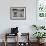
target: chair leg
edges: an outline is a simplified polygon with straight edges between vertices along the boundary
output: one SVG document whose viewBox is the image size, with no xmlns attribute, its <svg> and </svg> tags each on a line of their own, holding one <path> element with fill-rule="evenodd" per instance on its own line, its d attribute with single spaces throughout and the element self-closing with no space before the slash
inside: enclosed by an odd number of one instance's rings
<svg viewBox="0 0 46 46">
<path fill-rule="evenodd" d="M 7 46 L 7 42 L 6 41 L 4 42 L 5 46 Z"/>
<path fill-rule="evenodd" d="M 4 43 L 5 41 L 5 46 L 7 46 L 7 32 L 5 35 L 5 40 Z"/>
</svg>

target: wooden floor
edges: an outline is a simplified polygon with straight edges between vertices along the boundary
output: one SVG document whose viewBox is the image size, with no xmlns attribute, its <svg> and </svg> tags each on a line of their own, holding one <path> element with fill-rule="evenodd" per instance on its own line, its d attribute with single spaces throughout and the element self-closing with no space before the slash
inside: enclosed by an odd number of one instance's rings
<svg viewBox="0 0 46 46">
<path fill-rule="evenodd" d="M 10 42 L 10 44 L 9 42 L 7 46 L 15 46 L 15 41 L 14 43 Z M 30 46 L 37 46 L 37 43 L 32 42 L 31 44 L 30 42 Z M 2 44 L 0 41 L 0 46 L 4 46 L 4 45 L 3 41 Z M 41 46 L 46 46 L 46 44 L 45 42 L 44 45 Z M 25 45 L 24 44 L 24 46 L 25 46 Z"/>
</svg>

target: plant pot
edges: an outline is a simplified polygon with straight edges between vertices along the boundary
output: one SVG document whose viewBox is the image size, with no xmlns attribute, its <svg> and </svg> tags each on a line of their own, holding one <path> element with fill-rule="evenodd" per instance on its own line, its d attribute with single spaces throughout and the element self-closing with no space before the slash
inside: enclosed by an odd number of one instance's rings
<svg viewBox="0 0 46 46">
<path fill-rule="evenodd" d="M 37 42 L 41 44 L 42 43 L 43 43 L 45 39 L 38 39 Z"/>
<path fill-rule="evenodd" d="M 44 43 L 44 40 L 46 39 L 40 39 L 40 43 Z"/>
<path fill-rule="evenodd" d="M 40 43 L 40 39 L 37 39 L 37 43 Z"/>
</svg>

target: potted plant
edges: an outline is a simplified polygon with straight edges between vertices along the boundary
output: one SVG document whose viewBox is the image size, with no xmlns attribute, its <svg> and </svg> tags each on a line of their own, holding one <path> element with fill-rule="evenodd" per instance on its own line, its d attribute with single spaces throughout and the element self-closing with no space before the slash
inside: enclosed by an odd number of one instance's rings
<svg viewBox="0 0 46 46">
<path fill-rule="evenodd" d="M 40 41 L 42 38 L 46 38 L 43 36 L 46 36 L 46 33 L 44 32 L 35 32 L 33 35 L 36 37 L 38 42 L 40 43 Z"/>
<path fill-rule="evenodd" d="M 46 36 L 46 33 L 45 32 L 40 32 L 39 30 L 44 30 L 45 29 L 45 26 L 32 25 L 33 28 L 35 28 L 35 30 L 37 30 L 37 32 L 34 33 L 33 35 L 36 37 L 38 42 L 40 42 L 40 40 L 42 40 L 43 37 L 45 38 L 44 36 Z M 39 31 L 39 32 L 38 31 Z"/>
</svg>

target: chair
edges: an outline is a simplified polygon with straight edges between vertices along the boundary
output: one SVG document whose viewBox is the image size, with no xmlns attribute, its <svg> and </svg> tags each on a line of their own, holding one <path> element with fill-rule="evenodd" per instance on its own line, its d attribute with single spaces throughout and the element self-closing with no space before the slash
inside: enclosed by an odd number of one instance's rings
<svg viewBox="0 0 46 46">
<path fill-rule="evenodd" d="M 29 33 L 21 33 L 21 37 L 23 37 L 19 39 L 22 40 L 20 43 L 19 41 L 19 46 L 30 46 L 29 37 Z M 24 40 L 25 41 L 23 41 L 23 40 Z"/>
<path fill-rule="evenodd" d="M 6 33 L 5 36 L 5 46 L 9 45 L 8 44 L 7 39 L 11 37 L 12 36 L 17 36 L 17 38 L 15 38 L 16 42 L 16 46 L 18 46 L 18 33 L 17 35 L 15 34 L 11 35 L 13 34 Z"/>
<path fill-rule="evenodd" d="M 5 46 L 7 46 L 8 42 L 7 43 L 7 38 L 14 37 L 12 36 L 17 36 L 17 39 L 15 37 L 15 40 L 17 40 L 16 42 L 16 46 L 18 46 L 18 32 L 18 27 L 14 28 L 11 28 L 11 33 L 5 33 Z"/>
</svg>

